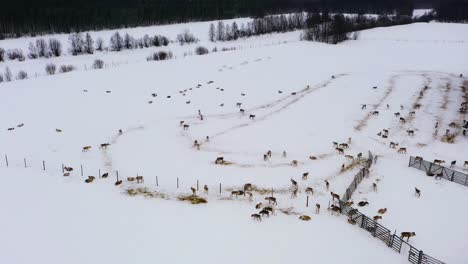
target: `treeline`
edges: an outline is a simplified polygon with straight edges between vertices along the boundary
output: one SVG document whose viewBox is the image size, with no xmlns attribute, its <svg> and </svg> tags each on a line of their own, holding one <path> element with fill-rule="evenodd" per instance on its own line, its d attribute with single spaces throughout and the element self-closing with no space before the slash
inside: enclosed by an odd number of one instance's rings
<svg viewBox="0 0 468 264">
<path fill-rule="evenodd" d="M 327 10 L 331 12 L 366 13 L 374 13 L 387 14 L 397 12 L 401 14 L 411 14 L 414 0 L 394 0 L 390 1 L 372 0 L 239 0 L 88 0 L 16 0 L 2 2 L 0 10 L 0 38 L 49 33 L 66 33 L 127 27 L 144 26 L 158 24 L 177 23 L 191 21 L 198 21 L 215 20 L 249 16 L 259 18 L 268 15 L 284 13 L 296 13 L 302 11 L 310 11 L 315 12 Z"/>
<path fill-rule="evenodd" d="M 441 0 L 437 5 L 437 19 L 444 22 L 463 22 L 468 23 L 468 0 Z"/>
<path fill-rule="evenodd" d="M 226 24 L 222 21 L 219 21 L 216 26 L 212 23 L 209 28 L 208 35 L 210 41 L 222 41 L 237 40 L 238 38 L 242 38 L 272 33 L 285 32 L 291 31 L 304 28 L 306 19 L 306 14 L 302 12 L 288 15 L 281 15 L 267 16 L 263 18 L 257 18 L 245 24 L 243 23 L 239 26 L 235 21 L 231 24 Z"/>
<path fill-rule="evenodd" d="M 358 36 L 356 31 L 378 27 L 384 27 L 407 24 L 418 22 L 427 22 L 433 19 L 432 14 L 428 14 L 417 18 L 413 18 L 410 16 L 397 15 L 393 16 L 381 15 L 376 18 L 360 15 L 347 17 L 342 14 L 335 14 L 331 16 L 327 13 L 318 14 L 318 13 L 308 14 L 306 21 L 307 26 L 304 30 L 301 36 L 301 40 L 317 41 L 331 44 L 335 44 L 352 38 L 356 39 Z M 349 33 L 354 32 L 352 35 Z"/>
</svg>

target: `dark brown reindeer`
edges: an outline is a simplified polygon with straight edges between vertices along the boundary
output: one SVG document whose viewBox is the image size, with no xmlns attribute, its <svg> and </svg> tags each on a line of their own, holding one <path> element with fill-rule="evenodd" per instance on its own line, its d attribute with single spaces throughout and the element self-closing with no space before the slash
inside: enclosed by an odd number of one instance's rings
<svg viewBox="0 0 468 264">
<path fill-rule="evenodd" d="M 385 214 L 387 210 L 387 208 L 382 208 L 378 210 L 378 213 L 381 214 Z"/>
<path fill-rule="evenodd" d="M 261 216 L 258 214 L 252 214 L 251 217 L 253 220 L 262 221 Z"/>
<path fill-rule="evenodd" d="M 204 185 L 204 191 L 207 195 L 209 191 L 209 189 L 207 185 L 206 185 Z"/>
<path fill-rule="evenodd" d="M 265 197 L 265 201 L 266 200 L 270 203 L 268 204 L 273 203 L 275 206 L 277 203 L 277 201 L 275 197 Z"/>
<path fill-rule="evenodd" d="M 250 114 L 249 117 L 249 119 L 254 120 L 254 119 L 256 116 L 252 114 Z"/>
<path fill-rule="evenodd" d="M 298 161 L 297 160 L 293 160 L 291 163 L 292 166 L 298 166 Z"/>
<path fill-rule="evenodd" d="M 340 196 L 337 194 L 333 192 L 331 192 L 331 195 L 334 202 L 335 198 L 339 201 L 340 201 Z"/>
<path fill-rule="evenodd" d="M 144 181 L 144 177 L 142 176 L 136 176 L 136 179 L 137 183 L 143 183 Z"/>
<path fill-rule="evenodd" d="M 303 173 L 302 176 L 302 180 L 307 180 L 309 173 L 310 172 L 305 172 L 307 173 Z"/>
<path fill-rule="evenodd" d="M 336 149 L 338 152 L 338 154 L 343 154 L 344 156 L 344 150 L 341 148 L 336 148 Z"/>
<path fill-rule="evenodd" d="M 396 117 L 400 117 L 400 113 L 399 112 L 395 112 L 397 113 L 394 113 L 395 118 Z"/>
<path fill-rule="evenodd" d="M 316 203 L 315 207 L 316 205 L 316 214 L 319 214 L 320 212 L 320 204 Z"/>
<path fill-rule="evenodd" d="M 195 196 L 196 194 L 196 189 L 194 187 L 190 187 L 191 191 L 192 191 L 192 195 Z"/>
<path fill-rule="evenodd" d="M 183 126 L 183 130 L 188 130 L 189 129 L 189 125 L 188 124 L 184 124 Z"/>
<path fill-rule="evenodd" d="M 409 136 L 414 136 L 414 130 L 408 130 L 405 132 L 407 132 Z"/>
<path fill-rule="evenodd" d="M 305 191 L 306 195 L 307 194 L 313 195 L 314 191 L 312 187 L 307 187 Z"/>
<path fill-rule="evenodd" d="M 414 232 L 401 232 L 401 234 L 400 238 L 404 239 L 405 237 L 407 238 L 407 242 L 408 242 L 410 237 L 412 237 L 416 236 L 416 233 Z"/>
<path fill-rule="evenodd" d="M 439 165 L 440 165 L 446 162 L 444 160 L 434 159 L 433 163 Z"/>
<path fill-rule="evenodd" d="M 400 122 L 401 123 L 406 123 L 406 119 L 402 117 L 401 116 L 399 120 Z"/>
<path fill-rule="evenodd" d="M 373 111 L 372 114 L 374 116 L 378 116 L 379 115 L 379 111 Z"/>
<path fill-rule="evenodd" d="M 367 201 L 360 201 L 358 204 L 359 207 L 363 207 L 369 204 Z"/>
<path fill-rule="evenodd" d="M 377 192 L 377 184 L 376 183 L 372 183 L 372 190 L 375 192 Z"/>
<path fill-rule="evenodd" d="M 390 142 L 389 147 L 391 148 L 395 148 L 400 144 L 395 142 L 394 142 Z"/>
<path fill-rule="evenodd" d="M 398 149 L 398 153 L 401 154 L 406 154 L 407 153 L 407 149 L 403 147 L 402 147 Z"/>
<path fill-rule="evenodd" d="M 265 216 L 269 217 L 270 213 L 268 210 L 262 209 L 259 213 L 262 217 L 266 217 Z"/>
<path fill-rule="evenodd" d="M 215 161 L 215 164 L 224 164 L 224 162 L 225 162 L 223 157 L 217 157 Z"/>
<path fill-rule="evenodd" d="M 329 184 L 328 180 L 323 181 L 325 182 L 326 188 L 328 191 L 329 189 L 330 184 Z"/>
<path fill-rule="evenodd" d="M 419 198 L 421 195 L 421 191 L 417 188 L 415 186 L 415 196 Z"/>
<path fill-rule="evenodd" d="M 367 108 L 367 105 L 366 104 L 362 104 L 361 109 L 363 110 Z"/>
</svg>

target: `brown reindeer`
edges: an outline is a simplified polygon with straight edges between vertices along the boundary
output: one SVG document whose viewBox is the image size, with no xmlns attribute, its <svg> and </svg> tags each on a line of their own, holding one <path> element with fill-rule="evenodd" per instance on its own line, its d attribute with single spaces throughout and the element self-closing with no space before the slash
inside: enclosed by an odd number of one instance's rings
<svg viewBox="0 0 468 264">
<path fill-rule="evenodd" d="M 451 160 L 450 168 L 453 168 L 456 164 L 456 160 L 452 161 Z"/>
<path fill-rule="evenodd" d="M 204 191 L 207 195 L 209 191 L 209 189 L 207 185 L 206 185 L 204 185 Z"/>
<path fill-rule="evenodd" d="M 136 179 L 137 183 L 143 183 L 144 181 L 144 177 L 142 176 L 136 176 Z"/>
<path fill-rule="evenodd" d="M 184 125 L 185 121 L 180 121 L 179 124 L 181 127 Z"/>
<path fill-rule="evenodd" d="M 416 156 L 415 159 L 416 162 L 422 162 L 423 160 L 424 159 L 420 156 Z"/>
<path fill-rule="evenodd" d="M 251 217 L 253 220 L 262 221 L 261 216 L 258 214 L 252 214 Z"/>
<path fill-rule="evenodd" d="M 335 198 L 339 201 L 340 201 L 340 196 L 337 194 L 333 192 L 331 192 L 331 195 L 334 202 Z"/>
<path fill-rule="evenodd" d="M 315 209 L 316 214 L 319 214 L 320 212 L 320 204 L 318 203 L 316 203 L 315 208 L 316 206 L 316 211 Z"/>
<path fill-rule="evenodd" d="M 395 118 L 396 117 L 399 117 L 401 115 L 399 114 L 401 113 L 398 112 L 394 113 Z"/>
<path fill-rule="evenodd" d="M 389 147 L 392 148 L 396 148 L 399 144 L 400 143 L 390 142 Z"/>
<path fill-rule="evenodd" d="M 302 176 L 302 180 L 307 180 L 309 173 L 310 172 L 305 172 L 307 173 L 303 173 Z"/>
<path fill-rule="evenodd" d="M 468 161 L 464 161 L 464 167 L 467 167 L 468 165 Z"/>
<path fill-rule="evenodd" d="M 372 115 L 377 116 L 379 115 L 379 111 L 374 111 L 373 110 Z"/>
<path fill-rule="evenodd" d="M 118 186 L 122 184 L 122 180 L 118 180 L 115 182 L 115 186 Z"/>
<path fill-rule="evenodd" d="M 403 147 L 402 147 L 398 149 L 398 153 L 402 154 L 406 154 L 407 153 L 407 149 Z"/>
<path fill-rule="evenodd" d="M 65 171 L 70 172 L 74 170 L 72 169 L 74 168 L 65 166 L 64 169 Z"/>
<path fill-rule="evenodd" d="M 298 166 L 298 161 L 297 160 L 293 160 L 291 163 L 292 166 Z"/>
<path fill-rule="evenodd" d="M 66 176 L 64 177 L 69 176 L 70 176 L 70 173 L 68 172 L 64 173 L 63 176 Z"/>
<path fill-rule="evenodd" d="M 339 206 L 332 204 L 328 209 L 332 215 L 334 214 L 339 215 L 341 211 L 341 208 Z"/>
<path fill-rule="evenodd" d="M 416 236 L 416 233 L 414 232 L 401 232 L 401 234 L 400 238 L 404 239 L 405 237 L 407 238 L 407 242 L 408 242 L 410 237 Z"/>
<path fill-rule="evenodd" d="M 101 144 L 100 145 L 101 150 L 102 149 L 105 149 L 111 144 L 107 143 L 103 143 Z"/>
<path fill-rule="evenodd" d="M 56 130 L 55 128 L 56 132 L 60 132 L 58 133 L 62 132 L 62 130 L 57 128 Z"/>
<path fill-rule="evenodd" d="M 236 107 L 239 107 L 240 108 L 242 104 L 243 103 L 236 103 Z"/>
<path fill-rule="evenodd" d="M 329 189 L 330 184 L 329 184 L 328 180 L 323 181 L 325 182 L 326 188 L 328 191 Z"/>
<path fill-rule="evenodd" d="M 245 110 L 244 109 L 240 109 L 239 111 L 241 114 L 245 114 Z"/>
<path fill-rule="evenodd" d="M 93 176 L 88 176 L 88 177 L 85 181 L 86 183 L 90 183 L 94 181 L 95 177 Z"/>
<path fill-rule="evenodd" d="M 339 144 L 339 147 L 344 149 L 348 149 L 349 147 L 350 146 L 346 143 L 343 143 Z"/>
<path fill-rule="evenodd" d="M 268 156 L 269 155 L 265 154 L 263 156 L 264 161 L 268 161 Z"/>
<path fill-rule="evenodd" d="M 231 197 L 235 195 L 237 199 L 239 195 L 244 195 L 244 191 L 239 190 L 237 191 L 231 191 Z"/>
<path fill-rule="evenodd" d="M 358 204 L 359 207 L 363 207 L 369 204 L 367 201 L 360 201 Z"/>
<path fill-rule="evenodd" d="M 215 164 L 224 164 L 224 162 L 225 162 L 223 157 L 217 157 L 215 161 Z"/>
<path fill-rule="evenodd" d="M 400 122 L 401 123 L 406 123 L 406 119 L 402 117 L 401 116 L 399 120 Z"/>
<path fill-rule="evenodd" d="M 192 191 L 192 195 L 195 196 L 196 194 L 196 189 L 192 187 L 190 187 L 191 191 Z"/>
<path fill-rule="evenodd" d="M 103 178 L 107 178 L 109 174 L 107 172 L 103 174 L 100 176 Z"/>
<path fill-rule="evenodd" d="M 361 109 L 363 110 L 367 108 L 367 105 L 366 104 L 362 104 Z"/>
<path fill-rule="evenodd" d="M 249 117 L 249 119 L 254 120 L 254 119 L 256 116 L 252 114 L 250 114 Z"/>
<path fill-rule="evenodd" d="M 382 208 L 378 210 L 378 213 L 381 214 L 385 214 L 387 210 L 387 208 Z"/>
<path fill-rule="evenodd" d="M 273 203 L 275 206 L 277 203 L 277 201 L 275 197 L 265 197 L 265 201 L 266 200 L 270 203 L 268 204 Z"/>
<path fill-rule="evenodd" d="M 314 191 L 312 187 L 307 187 L 305 191 L 306 195 L 307 194 L 313 195 Z"/>
<path fill-rule="evenodd" d="M 261 202 L 259 203 L 255 206 L 256 209 L 260 209 L 264 206 L 263 205 Z"/>
<path fill-rule="evenodd" d="M 351 206 L 355 203 L 352 201 L 348 201 L 343 204 L 346 206 Z"/>
<path fill-rule="evenodd" d="M 253 185 L 250 183 L 245 183 L 243 188 L 245 188 L 242 190 L 247 191 L 252 191 L 253 189 Z"/>
<path fill-rule="evenodd" d="M 409 136 L 414 136 L 414 130 L 408 130 L 405 132 L 407 132 Z"/>
<path fill-rule="evenodd" d="M 440 164 L 445 163 L 445 161 L 444 160 L 434 159 L 433 163 L 435 164 L 442 165 Z"/>
<path fill-rule="evenodd" d="M 349 224 L 356 225 L 356 221 L 354 219 L 350 218 L 347 219 L 347 220 Z"/>
<path fill-rule="evenodd" d="M 272 151 L 270 150 L 268 150 L 266 154 L 267 154 L 270 159 L 272 156 Z"/>
<path fill-rule="evenodd" d="M 382 219 L 382 216 L 377 215 L 373 217 L 373 220 L 377 222 L 378 220 Z"/>
<path fill-rule="evenodd" d="M 265 216 L 269 217 L 270 212 L 268 210 L 262 209 L 259 213 L 262 217 L 266 217 Z"/>
<path fill-rule="evenodd" d="M 344 150 L 341 148 L 336 148 L 336 149 L 338 152 L 338 154 L 343 154 L 344 156 Z"/>
<path fill-rule="evenodd" d="M 264 209 L 270 212 L 271 215 L 275 215 L 275 211 L 274 211 L 273 207 L 269 206 L 265 206 Z"/>
<path fill-rule="evenodd" d="M 377 192 L 377 184 L 376 183 L 372 183 L 372 190 L 375 192 Z"/>
<path fill-rule="evenodd" d="M 317 160 L 317 157 L 315 156 L 309 156 L 309 159 L 312 160 Z"/>
<path fill-rule="evenodd" d="M 90 146 L 85 146 L 84 148 L 83 146 L 82 152 L 86 152 L 90 150 L 91 150 L 92 147 Z"/>
<path fill-rule="evenodd" d="M 183 124 L 183 130 L 188 130 L 189 129 L 189 125 L 187 124 Z"/>
<path fill-rule="evenodd" d="M 131 182 L 135 181 L 135 177 L 127 177 L 127 181 Z"/>
</svg>

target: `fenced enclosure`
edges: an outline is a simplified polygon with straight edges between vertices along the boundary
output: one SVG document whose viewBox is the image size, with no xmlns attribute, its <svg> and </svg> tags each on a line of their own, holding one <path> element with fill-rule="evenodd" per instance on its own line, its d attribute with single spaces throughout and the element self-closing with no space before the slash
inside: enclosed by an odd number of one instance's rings
<svg viewBox="0 0 468 264">
<path fill-rule="evenodd" d="M 417 169 L 425 171 L 427 176 L 434 176 L 439 178 L 443 178 L 450 181 L 458 183 L 463 185 L 468 186 L 468 174 L 463 173 L 428 161 L 424 160 L 420 157 L 415 157 L 411 156 L 409 162 L 409 166 Z"/>
<path fill-rule="evenodd" d="M 402 247 L 405 246 L 409 247 L 408 256 L 408 262 L 415 264 L 443 264 L 445 263 L 425 254 L 423 251 L 417 249 L 397 235 L 396 234 L 396 230 L 393 234 L 390 230 L 372 219 L 361 213 L 356 209 L 349 205 L 345 205 L 345 201 L 348 201 L 363 179 L 364 177 L 369 176 L 369 170 L 374 160 L 373 155 L 369 151 L 369 157 L 364 166 L 355 176 L 349 187 L 346 190 L 340 201 L 341 214 L 348 216 L 348 222 L 353 225 L 357 226 L 367 231 L 374 237 L 380 240 L 396 252 L 401 253 Z M 410 167 L 411 165 L 411 158 L 410 160 Z"/>
</svg>

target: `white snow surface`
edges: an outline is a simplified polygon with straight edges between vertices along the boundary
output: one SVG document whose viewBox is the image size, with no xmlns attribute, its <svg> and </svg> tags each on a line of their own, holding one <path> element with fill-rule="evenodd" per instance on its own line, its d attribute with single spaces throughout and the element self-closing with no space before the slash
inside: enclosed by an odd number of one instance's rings
<svg viewBox="0 0 468 264">
<path fill-rule="evenodd" d="M 427 160 L 457 160 L 456 170 L 467 172 L 462 164 L 468 157 L 468 138 L 461 135 L 461 131 L 447 126 L 452 122 L 461 123 L 466 116 L 458 112 L 467 81 L 458 74 L 468 75 L 468 25 L 424 23 L 362 31 L 359 39 L 335 45 L 298 41 L 300 32 L 268 35 L 224 43 L 209 43 L 206 38 L 209 22 L 127 29 L 142 33 L 150 30 L 173 37 L 186 27 L 201 39 L 197 45 L 170 45 L 163 50 L 173 50 L 178 58 L 161 62 L 146 62 L 145 58 L 153 49 L 100 53 L 94 55 L 0 63 L 0 72 L 8 65 L 14 72 L 20 69 L 39 73 L 37 78 L 0 84 L 0 153 L 8 156 L 9 166 L 0 161 L 0 176 L 3 188 L 0 194 L 0 263 L 186 263 L 311 263 L 407 263 L 407 253 L 398 254 L 360 228 L 348 224 L 345 216 L 333 216 L 325 209 L 332 202 L 329 191 L 343 195 L 360 166 L 340 172 L 341 164 L 350 165 L 350 160 L 337 153 L 331 142 L 351 142 L 345 154 L 355 156 L 370 151 L 379 158 L 352 198 L 355 203 L 366 200 L 370 205 L 358 209 L 372 218 L 381 207 L 389 209 L 379 222 L 391 230 L 416 232 L 410 243 L 427 254 L 448 263 L 466 263 L 468 256 L 468 231 L 464 226 L 468 218 L 463 202 L 468 200 L 468 187 L 426 176 L 424 172 L 408 167 L 409 155 L 423 156 Z M 230 198 L 230 190 L 240 189 L 248 182 L 265 189 L 273 189 L 278 201 L 276 215 L 257 222 L 250 218 L 266 195 L 255 192 L 253 202 L 242 196 Z M 42 75 L 44 65 L 50 61 L 90 66 L 95 58 L 103 58 L 110 67 L 99 70 L 83 70 L 51 76 Z M 125 190 L 142 186 L 164 193 L 169 199 L 130 197 Z M 198 46 L 237 47 L 238 50 L 183 57 L 183 53 Z M 176 200 L 178 195 L 189 194 L 199 181 L 198 194 L 208 200 L 208 204 L 194 205 Z M 31 38 L 0 41 L 0 47 L 27 45 Z M 290 178 L 299 182 L 300 191 L 297 198 L 290 199 Z M 457 134 L 453 145 L 442 141 L 446 128 Z M 408 149 L 408 154 L 399 154 L 387 145 L 392 141 Z M 75 168 L 69 177 L 62 177 L 62 164 Z M 143 174 L 145 182 L 140 185 L 125 179 Z M 231 165 L 215 165 L 213 160 L 222 155 Z M 305 187 L 315 188 L 307 208 Z M 402 125 L 393 115 L 398 111 L 408 121 Z M 383 129 L 390 129 L 388 140 L 376 135 Z M 422 104 L 413 117 L 409 113 L 415 103 Z M 124 184 L 114 187 L 117 170 Z M 262 160 L 267 149 L 274 153 L 269 161 Z M 97 176 L 92 184 L 83 183 L 88 175 Z M 297 219 L 303 213 L 313 219 L 307 222 Z M 114 31 L 92 33 L 107 38 Z M 110 172 L 107 179 L 97 178 L 99 172 Z M 182 120 L 191 127 L 184 131 L 178 124 Z M 194 139 L 202 143 L 199 151 L 193 147 Z M 321 214 L 315 214 L 315 203 L 321 204 Z M 414 194 L 415 186 L 423 192 L 419 199 Z M 297 214 L 286 215 L 279 210 L 289 209 Z M 415 129 L 415 136 L 407 136 L 407 129 Z M 101 143 L 111 143 L 107 149 L 99 148 Z M 375 193 L 370 186 L 375 182 L 379 187 Z M 330 181 L 330 191 L 325 188 L 324 180 Z M 198 109 L 204 116 L 203 122 L 197 117 Z M 247 114 L 239 113 L 238 101 Z M 304 172 L 310 172 L 306 180 L 301 179 Z M 82 151 L 83 146 L 91 146 L 91 151 Z M 291 166 L 292 160 L 298 160 L 299 166 Z M 369 115 L 373 111 L 380 111 L 378 116 Z M 209 193 L 201 191 L 206 183 Z"/>
</svg>

